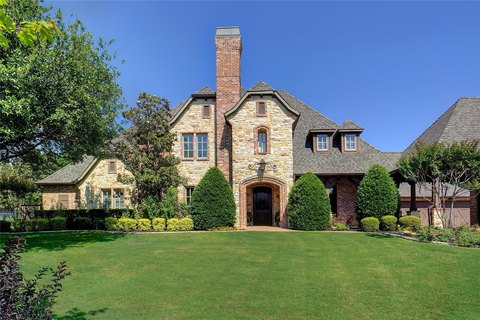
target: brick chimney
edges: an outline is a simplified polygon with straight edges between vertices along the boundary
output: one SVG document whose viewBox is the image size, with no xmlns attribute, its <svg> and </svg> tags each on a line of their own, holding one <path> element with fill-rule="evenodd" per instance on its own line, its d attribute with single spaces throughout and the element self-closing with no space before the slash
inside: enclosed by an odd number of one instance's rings
<svg viewBox="0 0 480 320">
<path fill-rule="evenodd" d="M 224 115 L 231 108 L 239 101 L 241 94 L 240 60 L 242 49 L 242 44 L 239 27 L 217 27 L 215 36 L 216 56 L 216 156 L 215 158 L 216 164 L 223 173 L 228 181 L 232 184 L 232 133 L 231 126 L 226 121 Z"/>
</svg>

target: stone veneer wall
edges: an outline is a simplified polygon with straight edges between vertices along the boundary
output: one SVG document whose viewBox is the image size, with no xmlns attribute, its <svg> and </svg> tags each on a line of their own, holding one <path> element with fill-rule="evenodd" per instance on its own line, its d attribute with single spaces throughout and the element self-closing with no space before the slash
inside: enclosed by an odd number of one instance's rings
<svg viewBox="0 0 480 320">
<path fill-rule="evenodd" d="M 117 173 L 108 173 L 108 160 L 100 160 L 84 179 L 79 183 L 78 187 L 80 194 L 79 201 L 79 208 L 98 208 L 102 207 L 101 190 L 104 189 L 124 189 L 124 201 L 125 207 L 130 206 L 133 187 L 133 185 L 119 181 L 119 176 L 132 177 L 132 174 L 127 170 L 122 162 L 118 160 L 115 160 L 117 164 Z"/>
<path fill-rule="evenodd" d="M 336 185 L 337 191 L 337 212 L 336 217 L 337 221 L 342 221 L 352 226 L 356 226 L 358 222 L 356 218 L 355 201 L 357 189 L 358 184 L 360 183 L 361 177 L 351 176 L 352 177 L 344 176 L 339 177 L 320 177 L 320 178 L 324 184 Z"/>
<path fill-rule="evenodd" d="M 60 208 L 59 203 L 59 195 L 68 195 L 68 208 L 63 209 L 77 209 L 80 199 L 80 193 L 76 185 L 43 185 L 42 188 L 42 208 L 45 210 L 49 210 L 56 209 Z"/>
<path fill-rule="evenodd" d="M 293 131 L 293 124 L 297 117 L 287 110 L 276 98 L 269 96 L 262 97 L 256 96 L 247 99 L 239 109 L 228 119 L 232 126 L 233 156 L 233 163 L 232 167 L 233 177 L 233 189 L 236 205 L 237 203 L 237 225 L 242 225 L 246 222 L 239 222 L 240 211 L 240 184 L 246 179 L 258 176 L 258 163 L 262 158 L 268 163 L 264 175 L 276 178 L 286 183 L 286 193 L 288 193 L 293 183 L 293 143 L 292 139 Z M 270 136 L 267 141 L 270 143 L 270 154 L 256 154 L 255 149 L 255 129 L 260 126 L 268 127 Z M 263 117 L 257 117 L 256 112 L 256 104 L 258 100 L 265 101 L 266 105 L 267 115 Z M 269 164 L 276 164 L 277 170 L 273 171 Z M 273 215 L 275 215 L 277 208 L 273 208 Z M 278 208 L 278 210 L 283 210 L 286 208 Z M 248 166 L 252 165 L 254 170 Z M 247 203 L 252 200 L 247 199 Z"/>
<path fill-rule="evenodd" d="M 195 99 L 187 108 L 183 114 L 172 127 L 172 132 L 176 134 L 177 138 L 174 144 L 173 152 L 183 161 L 177 166 L 181 176 L 187 179 L 186 186 L 196 186 L 209 168 L 215 166 L 215 122 L 214 118 L 215 114 L 214 110 L 215 106 L 213 99 Z M 208 147 L 209 157 L 205 160 L 196 159 L 196 141 L 194 140 L 194 160 L 183 159 L 182 133 L 208 133 Z M 210 118 L 203 118 L 203 106 L 210 105 Z M 179 199 L 184 202 L 185 196 L 185 187 L 179 187 Z"/>
</svg>

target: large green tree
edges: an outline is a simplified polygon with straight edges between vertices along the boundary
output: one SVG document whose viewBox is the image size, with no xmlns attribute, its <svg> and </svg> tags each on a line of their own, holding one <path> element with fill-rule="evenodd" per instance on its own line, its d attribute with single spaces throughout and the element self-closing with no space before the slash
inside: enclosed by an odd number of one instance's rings
<svg viewBox="0 0 480 320">
<path fill-rule="evenodd" d="M 356 200 L 356 208 L 360 219 L 367 217 L 375 217 L 379 219 L 385 215 L 394 215 L 397 213 L 399 206 L 399 195 L 398 190 L 393 180 L 386 169 L 382 165 L 374 164 L 368 171 L 361 181 L 357 191 Z"/>
<path fill-rule="evenodd" d="M 30 166 L 17 162 L 12 163 L 0 163 L 0 208 L 5 208 L 17 211 L 18 212 L 23 205 L 36 205 L 40 204 L 39 191 L 34 182 L 34 174 Z"/>
<path fill-rule="evenodd" d="M 453 223 L 453 213 L 456 201 L 462 196 L 469 196 L 470 190 L 480 190 L 480 141 L 477 140 L 451 143 L 437 143 L 429 145 L 423 144 L 417 145 L 414 153 L 403 157 L 399 162 L 399 172 L 408 180 L 416 183 L 420 189 L 431 191 L 432 197 L 426 197 L 425 199 L 430 202 L 436 210 L 434 210 L 434 217 L 440 220 L 443 227 L 450 227 Z"/>
<path fill-rule="evenodd" d="M 325 187 L 321 180 L 314 174 L 309 172 L 308 172 L 301 177 L 293 186 L 289 194 L 288 203 L 289 224 L 293 229 L 304 230 L 324 230 L 328 228 L 330 219 L 331 207 L 329 197 Z"/>
<path fill-rule="evenodd" d="M 60 11 L 56 15 L 56 25 L 60 31 L 51 41 L 32 40 L 34 45 L 25 45 L 17 36 L 9 35 L 9 46 L 0 48 L 0 162 L 7 162 L 13 159 L 20 159 L 31 164 L 44 165 L 54 163 L 60 158 L 66 161 L 79 161 L 84 154 L 100 155 L 106 148 L 107 144 L 119 131 L 115 120 L 123 105 L 120 88 L 117 82 L 119 73 L 114 63 L 114 57 L 109 52 L 109 44 L 101 39 L 96 41 L 79 20 L 67 25 L 63 21 Z M 26 21 L 48 21 L 52 18 L 48 13 L 48 8 L 37 1 L 20 0 L 9 2 L 3 9 L 17 26 Z"/>
<path fill-rule="evenodd" d="M 140 93 L 137 101 L 137 105 L 123 113 L 124 118 L 130 122 L 131 127 L 123 131 L 120 137 L 114 141 L 113 148 L 117 157 L 125 163 L 126 167 L 134 176 L 137 191 L 136 200 L 140 201 L 146 197 L 153 197 L 161 200 L 169 187 L 177 186 L 184 180 L 180 177 L 177 166 L 181 161 L 172 152 L 175 136 L 170 130 L 169 120 L 170 116 L 169 101 L 166 99 L 145 93 Z"/>
</svg>

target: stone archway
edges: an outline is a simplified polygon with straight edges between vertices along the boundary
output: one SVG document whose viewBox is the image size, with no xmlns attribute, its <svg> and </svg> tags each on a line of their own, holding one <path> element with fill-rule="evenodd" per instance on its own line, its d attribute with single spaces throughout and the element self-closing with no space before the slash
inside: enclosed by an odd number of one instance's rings
<svg viewBox="0 0 480 320">
<path fill-rule="evenodd" d="M 239 226 L 243 228 L 247 227 L 247 215 L 250 211 L 253 215 L 253 189 L 260 187 L 269 187 L 272 191 L 272 225 L 276 225 L 276 221 L 280 227 L 288 228 L 288 222 L 286 210 L 287 198 L 287 184 L 283 181 L 275 177 L 269 176 L 255 176 L 244 180 L 240 184 L 240 196 L 239 207 L 240 211 L 239 216 Z"/>
</svg>

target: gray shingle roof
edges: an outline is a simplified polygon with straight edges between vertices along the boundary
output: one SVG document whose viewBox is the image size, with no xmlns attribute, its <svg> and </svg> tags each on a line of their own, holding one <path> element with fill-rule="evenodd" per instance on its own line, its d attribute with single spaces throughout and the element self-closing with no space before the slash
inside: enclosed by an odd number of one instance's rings
<svg viewBox="0 0 480 320">
<path fill-rule="evenodd" d="M 205 95 L 214 95 L 215 93 L 210 87 L 206 86 L 201 89 L 195 92 L 194 94 Z"/>
<path fill-rule="evenodd" d="M 405 151 L 405 153 L 409 153 L 415 151 L 415 147 L 418 143 L 422 142 L 426 144 L 431 144 L 439 142 L 448 143 L 457 142 L 467 140 L 480 139 L 480 98 L 460 98 L 441 116 L 414 141 Z"/>
<path fill-rule="evenodd" d="M 431 185 L 429 184 L 422 186 L 422 189 L 417 183 L 416 188 L 416 193 L 417 197 L 425 197 L 430 198 L 432 195 Z M 399 193 L 401 197 L 410 197 L 411 193 L 410 186 L 408 183 L 404 182 L 399 184 Z M 470 195 L 470 191 L 466 189 L 460 189 L 457 194 L 458 197 L 469 197 Z M 447 191 L 447 196 L 452 196 L 453 192 L 453 185 L 452 188 L 448 190 Z"/>
<path fill-rule="evenodd" d="M 340 127 L 340 129 L 345 130 L 363 130 L 365 129 L 361 127 L 357 124 L 350 120 L 346 120 Z"/>
<path fill-rule="evenodd" d="M 260 81 L 252 87 L 249 91 L 273 91 L 272 87 L 269 86 L 269 85 L 262 81 Z"/>
<path fill-rule="evenodd" d="M 84 156 L 81 162 L 75 163 L 70 164 L 60 169 L 49 176 L 43 179 L 35 182 L 39 185 L 56 184 L 75 184 L 82 179 L 87 172 L 95 163 L 97 159 L 92 156 Z"/>
</svg>

